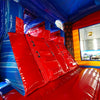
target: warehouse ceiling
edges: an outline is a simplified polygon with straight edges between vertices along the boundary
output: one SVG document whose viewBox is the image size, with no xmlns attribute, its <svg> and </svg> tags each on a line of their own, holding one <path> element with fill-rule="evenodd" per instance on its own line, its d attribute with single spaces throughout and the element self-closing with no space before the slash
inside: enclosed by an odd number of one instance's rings
<svg viewBox="0 0 100 100">
<path fill-rule="evenodd" d="M 41 17 L 52 22 L 56 21 L 55 20 L 59 19 L 64 22 L 69 22 L 69 21 L 74 23 L 76 21 L 82 18 L 87 15 L 96 11 L 100 10 L 100 0 L 13 0 L 19 2 L 20 4 L 32 12 L 33 14 Z"/>
</svg>

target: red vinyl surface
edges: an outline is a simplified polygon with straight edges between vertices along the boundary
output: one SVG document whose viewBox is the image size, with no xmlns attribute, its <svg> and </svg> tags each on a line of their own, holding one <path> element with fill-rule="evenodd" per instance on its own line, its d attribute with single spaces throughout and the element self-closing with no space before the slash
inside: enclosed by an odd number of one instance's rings
<svg viewBox="0 0 100 100">
<path fill-rule="evenodd" d="M 51 32 L 49 40 L 54 41 L 54 42 L 64 44 L 64 37 L 61 37 L 60 35 L 60 31 L 57 31 L 52 33 Z"/>
<path fill-rule="evenodd" d="M 72 71 L 66 74 L 61 77 L 60 77 L 56 80 L 50 82 L 43 87 L 37 90 L 29 95 L 25 97 L 21 95 L 15 90 L 10 91 L 10 92 L 5 95 L 5 100 L 14 100 L 12 99 L 17 100 L 100 100 L 100 95 L 99 97 L 100 91 L 100 83 L 99 79 L 100 77 L 99 73 L 100 71 L 99 69 L 87 68 L 77 68 Z"/>
<path fill-rule="evenodd" d="M 72 57 L 66 49 L 65 49 L 63 44 L 58 44 L 53 41 L 49 41 L 42 38 L 37 38 L 30 35 L 26 35 L 27 40 L 30 46 L 32 52 L 39 67 L 42 71 L 43 76 L 45 80 L 46 81 L 53 80 L 69 71 L 70 69 L 71 71 L 73 67 L 74 68 L 78 67 L 77 63 L 74 61 Z"/>
<path fill-rule="evenodd" d="M 56 36 L 49 39 L 55 42 L 64 44 L 64 37 Z"/>
<path fill-rule="evenodd" d="M 61 66 L 58 61 L 54 54 L 52 53 L 54 52 L 49 49 L 51 48 L 47 46 L 49 46 L 46 42 L 46 40 L 38 38 L 35 38 L 31 36 L 29 37 L 27 34 L 26 36 L 28 41 L 33 54 L 34 55 L 39 67 L 40 67 L 40 70 L 42 70 L 43 78 L 44 76 L 45 81 L 47 81 L 55 79 L 61 75 L 63 74 L 63 72 Z M 32 43 L 33 41 L 34 43 L 35 44 Z M 33 46 L 34 45 L 36 46 Z"/>
<path fill-rule="evenodd" d="M 65 74 L 79 66 L 77 64 L 73 59 L 73 58 L 66 49 L 63 44 L 56 41 L 56 42 L 49 39 L 50 35 L 50 31 L 46 30 L 45 31 L 43 27 L 43 32 L 41 32 L 36 36 L 30 34 L 24 34 L 23 27 L 23 22 L 20 18 L 16 18 L 16 33 L 9 33 L 9 36 L 11 44 L 15 58 L 20 74 L 22 79 L 25 92 L 25 95 L 27 95 L 37 89 L 44 85 L 50 81 L 54 80 Z"/>
<path fill-rule="evenodd" d="M 100 23 L 100 10 L 98 11 L 97 11 L 85 17 L 78 21 L 73 24 L 73 30 L 76 29 L 77 29 L 89 26 L 95 24 Z"/>
<path fill-rule="evenodd" d="M 49 39 L 50 37 L 50 31 L 49 30 L 45 30 L 45 23 L 43 22 L 38 25 L 28 30 L 27 34 L 31 35 L 31 36 L 40 38 Z"/>
<path fill-rule="evenodd" d="M 3 100 L 1 96 L 0 95 L 0 100 Z"/>
<path fill-rule="evenodd" d="M 25 91 L 25 95 L 29 94 L 32 90 L 33 92 L 35 88 L 36 89 L 42 85 L 44 84 L 44 80 L 41 74 L 40 69 L 39 69 L 37 64 L 32 54 L 28 44 L 24 35 L 23 31 L 23 27 L 21 25 L 23 22 L 18 20 L 21 20 L 19 18 L 15 19 L 17 20 L 16 29 L 16 33 L 9 33 L 9 36 L 11 44 L 15 58 L 15 59 L 17 63 L 18 68 L 22 79 Z M 21 24 L 20 25 L 17 25 L 17 24 Z"/>
</svg>

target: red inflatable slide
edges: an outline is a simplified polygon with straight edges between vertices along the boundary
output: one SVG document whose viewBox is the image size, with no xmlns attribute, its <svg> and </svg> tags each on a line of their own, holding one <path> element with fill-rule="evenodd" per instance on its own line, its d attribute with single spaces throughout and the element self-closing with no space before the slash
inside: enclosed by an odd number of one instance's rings
<svg viewBox="0 0 100 100">
<path fill-rule="evenodd" d="M 73 58 L 69 53 L 65 47 L 63 43 L 63 41 L 60 37 L 56 39 L 56 38 L 52 40 L 52 38 L 50 38 L 50 31 L 46 30 L 44 30 L 41 32 L 36 36 L 35 37 L 29 34 L 24 34 L 23 27 L 23 20 L 19 19 L 21 18 L 16 17 L 16 33 L 9 33 L 9 36 L 11 44 L 15 58 L 20 74 L 22 79 L 25 92 L 25 95 L 27 95 L 33 91 L 43 86 L 50 81 L 54 80 L 72 70 L 79 66 L 76 63 Z M 52 35 L 51 37 L 53 37 Z M 60 38 L 60 42 L 59 40 Z"/>
</svg>

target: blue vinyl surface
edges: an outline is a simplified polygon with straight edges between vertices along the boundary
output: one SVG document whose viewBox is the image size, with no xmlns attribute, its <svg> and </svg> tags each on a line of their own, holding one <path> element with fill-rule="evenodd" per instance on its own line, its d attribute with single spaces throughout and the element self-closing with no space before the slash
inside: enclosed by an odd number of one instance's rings
<svg viewBox="0 0 100 100">
<path fill-rule="evenodd" d="M 99 68 L 100 70 L 100 66 L 89 66 L 83 65 L 85 66 L 81 65 L 83 66 L 80 65 L 80 67 L 89 68 Z"/>
<path fill-rule="evenodd" d="M 23 83 L 18 69 L 15 59 L 12 49 L 9 39 L 8 32 L 14 32 L 16 31 L 15 24 L 16 16 L 22 19 L 23 19 L 24 8 L 26 8 L 35 15 L 39 18 L 43 18 L 43 19 L 52 23 L 56 22 L 54 21 L 59 19 L 63 22 L 67 22 L 69 21 L 73 23 L 74 22 L 87 15 L 96 11 L 100 10 L 100 0 L 60 0 L 62 1 L 56 0 L 0 0 L 0 75 L 2 78 L 3 79 L 9 79 L 9 82 L 10 80 L 12 86 L 16 89 L 22 94 L 24 95 L 25 92 L 24 91 Z M 26 29 L 26 31 L 30 28 L 43 21 L 41 20 L 33 20 L 37 22 L 35 22 L 27 23 L 28 25 Z M 48 25 L 47 29 L 49 29 L 49 23 L 47 23 Z M 64 35 L 62 31 L 61 36 L 63 36 Z M 26 19 L 26 22 L 28 22 L 29 19 Z M 17 3 L 13 1 L 15 1 L 20 1 Z"/>
<path fill-rule="evenodd" d="M 1 48 L 0 57 L 0 74 L 3 80 L 4 79 L 9 79 L 9 80 L 11 83 L 12 87 L 17 88 L 17 89 L 20 93 L 24 95 L 24 92 L 21 91 L 24 91 L 23 83 L 18 69 L 15 59 L 12 49 L 11 45 L 9 40 L 3 40 Z"/>
<path fill-rule="evenodd" d="M 1 94 L 0 95 L 6 94 L 8 92 L 13 89 L 10 83 L 5 80 L 4 82 L 0 82 L 0 92 Z"/>
<path fill-rule="evenodd" d="M 62 1 L 56 0 L 19 0 L 19 3 L 26 8 L 27 8 L 35 15 L 40 16 L 51 22 L 53 22 L 58 19 L 59 19 L 65 22 L 69 21 L 74 22 L 85 16 L 98 10 L 100 10 L 100 0 L 60 0 Z"/>
<path fill-rule="evenodd" d="M 1 89 L 7 86 L 7 83 L 5 82 L 0 82 L 0 89 Z"/>
<path fill-rule="evenodd" d="M 19 72 L 17 64 L 15 60 L 15 57 L 12 50 L 11 44 L 9 39 L 8 32 L 15 32 L 16 30 L 16 16 L 23 19 L 23 14 L 24 8 L 23 10 L 22 6 L 17 3 L 13 2 L 13 0 L 4 0 L 0 1 L 0 14 L 3 16 L 0 16 L 0 22 L 1 20 L 0 27 L 1 25 L 0 30 L 0 75 L 2 79 L 3 80 L 7 79 L 11 82 L 11 86 L 8 86 L 8 90 L 13 88 L 10 87 L 12 87 L 16 89 L 23 95 L 25 94 L 24 89 L 23 83 Z M 5 93 L 4 89 L 5 90 L 8 91 L 6 90 L 7 88 L 7 87 L 1 90 L 3 91 L 1 92 Z"/>
</svg>

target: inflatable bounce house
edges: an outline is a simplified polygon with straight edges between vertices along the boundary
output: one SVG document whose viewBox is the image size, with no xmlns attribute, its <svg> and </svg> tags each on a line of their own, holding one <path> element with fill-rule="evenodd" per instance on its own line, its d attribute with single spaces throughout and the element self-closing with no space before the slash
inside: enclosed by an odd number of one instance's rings
<svg viewBox="0 0 100 100">
<path fill-rule="evenodd" d="M 55 0 L 0 0 L 0 100 L 62 100 L 100 100 L 100 61 L 100 44 L 99 46 L 100 38 L 100 0 L 61 0 L 63 1 Z"/>
</svg>

